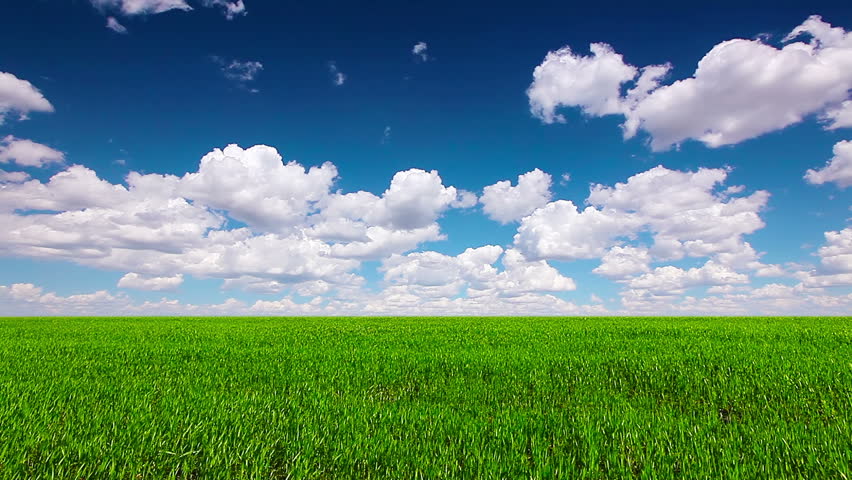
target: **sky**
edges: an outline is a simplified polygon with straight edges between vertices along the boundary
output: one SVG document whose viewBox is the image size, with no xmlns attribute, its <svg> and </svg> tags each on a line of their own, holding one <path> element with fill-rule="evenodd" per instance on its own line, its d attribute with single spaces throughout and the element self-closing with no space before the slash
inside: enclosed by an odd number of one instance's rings
<svg viewBox="0 0 852 480">
<path fill-rule="evenodd" d="M 4 3 L 0 27 L 0 315 L 846 315 L 852 308 L 852 9 L 843 2 L 715 2 L 707 6 L 548 2 L 496 5 L 492 2 L 282 2 L 270 0 L 30 0 Z"/>
</svg>

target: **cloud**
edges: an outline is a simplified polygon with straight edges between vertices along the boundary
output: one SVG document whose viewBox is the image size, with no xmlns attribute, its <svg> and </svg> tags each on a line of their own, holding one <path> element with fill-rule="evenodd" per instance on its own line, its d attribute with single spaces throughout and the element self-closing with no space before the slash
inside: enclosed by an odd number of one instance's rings
<svg viewBox="0 0 852 480">
<path fill-rule="evenodd" d="M 532 114 L 546 123 L 565 122 L 565 117 L 556 111 L 561 107 L 577 107 L 588 116 L 623 115 L 624 138 L 632 138 L 641 128 L 651 136 L 650 145 L 654 151 L 666 150 L 689 139 L 697 140 L 710 147 L 734 144 L 801 122 L 807 115 L 818 114 L 829 121 L 827 129 L 846 125 L 850 92 L 852 88 L 852 35 L 838 27 L 833 28 L 818 16 L 811 16 L 784 39 L 784 48 L 777 48 L 761 40 L 734 39 L 720 43 L 711 49 L 699 63 L 693 76 L 665 85 L 660 84 L 671 68 L 668 64 L 638 68 L 628 64 L 608 44 L 591 44 L 592 56 L 579 55 L 567 47 L 549 53 L 533 73 L 533 82 L 527 91 Z M 793 41 L 808 35 L 810 42 Z M 623 94 L 624 87 L 633 85 Z"/>
<path fill-rule="evenodd" d="M 816 269 L 796 272 L 795 277 L 802 281 L 803 285 L 810 288 L 817 288 L 839 286 L 852 286 L 852 228 L 845 228 L 842 230 L 825 232 L 826 243 L 818 249 L 817 254 L 820 258 L 820 265 Z"/>
<path fill-rule="evenodd" d="M 118 10 L 121 14 L 130 16 L 135 15 L 140 15 L 157 14 L 173 10 L 189 11 L 193 8 L 184 0 L 90 0 L 94 6 L 101 9 Z"/>
<path fill-rule="evenodd" d="M 117 21 L 115 17 L 110 16 L 107 19 L 106 27 L 111 30 L 117 33 L 121 34 L 125 34 L 128 32 L 127 28 Z"/>
<path fill-rule="evenodd" d="M 391 136 L 391 128 L 390 126 L 386 126 L 383 131 L 383 135 L 382 137 L 381 144 L 386 144 L 390 142 Z"/>
<path fill-rule="evenodd" d="M 647 248 L 627 246 L 614 246 L 602 258 L 602 263 L 592 272 L 612 279 L 620 279 L 643 273 L 649 272 L 649 265 L 652 260 Z"/>
<path fill-rule="evenodd" d="M 428 47 L 427 43 L 421 41 L 416 43 L 412 49 L 412 54 L 416 57 L 418 57 L 421 61 L 425 62 L 429 60 L 430 56 L 428 54 Z"/>
<path fill-rule="evenodd" d="M 410 293 L 422 296 L 452 297 L 458 294 L 462 288 L 467 288 L 468 296 L 496 295 L 502 297 L 518 296 L 526 293 L 570 291 L 576 289 L 575 281 L 562 275 L 544 261 L 527 261 L 516 249 L 505 251 L 499 246 L 489 245 L 477 248 L 469 248 L 459 255 L 454 257 L 430 251 L 413 253 L 404 256 L 394 255 L 384 261 L 380 270 L 385 272 L 384 278 L 390 285 L 405 286 Z M 493 265 L 501 256 L 504 270 L 499 272 Z"/>
<path fill-rule="evenodd" d="M 826 129 L 829 130 L 833 130 L 846 127 L 852 127 L 852 100 L 845 101 L 839 106 L 833 108 L 827 109 L 822 119 L 827 122 Z"/>
<path fill-rule="evenodd" d="M 8 172 L 0 169 L 0 184 L 5 183 L 21 183 L 27 181 L 30 177 L 28 173 L 22 172 Z"/>
<path fill-rule="evenodd" d="M 246 89 L 253 93 L 257 93 L 258 89 L 249 88 L 248 84 L 255 81 L 260 72 L 263 70 L 263 64 L 257 61 L 241 61 L 234 59 L 229 61 L 217 56 L 210 57 L 220 68 L 220 70 L 225 78 L 233 82 L 241 88 Z"/>
<path fill-rule="evenodd" d="M 231 1 L 227 0 L 204 0 L 203 5 L 207 7 L 222 7 L 225 16 L 228 20 L 232 20 L 237 16 L 243 16 L 247 14 L 246 8 L 243 0 L 235 0 Z"/>
<path fill-rule="evenodd" d="M 30 112 L 53 112 L 54 108 L 48 100 L 44 97 L 40 91 L 29 82 L 21 79 L 10 73 L 0 72 L 0 126 L 4 123 L 5 117 L 11 112 L 17 112 L 21 120 L 26 119 Z"/>
<path fill-rule="evenodd" d="M 470 207 L 476 200 L 453 186 L 444 186 L 437 173 L 414 169 L 396 173 L 382 196 L 363 191 L 347 193 L 332 190 L 338 170 L 330 163 L 308 169 L 294 162 L 284 163 L 276 150 L 262 145 L 244 149 L 234 145 L 213 151 L 201 159 L 198 170 L 181 176 L 129 173 L 124 184 L 113 184 L 99 178 L 93 170 L 74 164 L 43 183 L 20 175 L 5 175 L 0 203 L 0 255 L 63 260 L 106 270 L 132 272 L 144 279 L 190 275 L 200 278 L 241 279 L 254 285 L 269 282 L 292 285 L 318 280 L 335 283 L 337 278 L 355 281 L 350 275 L 364 259 L 378 259 L 412 250 L 423 242 L 444 239 L 436 220 L 448 209 Z M 227 228 L 233 220 L 246 226 Z M 131 275 L 125 282 L 140 280 Z"/>
<path fill-rule="evenodd" d="M 519 220 L 550 201 L 552 195 L 550 189 L 552 181 L 551 176 L 538 169 L 535 169 L 518 177 L 517 186 L 512 186 L 510 181 L 501 181 L 485 187 L 480 201 L 483 205 L 483 211 L 492 219 L 504 224 L 514 221 Z"/>
<path fill-rule="evenodd" d="M 335 86 L 341 86 L 345 83 L 346 79 L 346 75 L 339 71 L 335 61 L 329 61 L 328 64 L 328 70 L 332 77 L 332 81 Z"/>
<path fill-rule="evenodd" d="M 183 283 L 183 274 L 178 274 L 168 277 L 154 277 L 142 275 L 132 272 L 123 276 L 116 285 L 121 288 L 152 291 L 175 290 Z"/>
<path fill-rule="evenodd" d="M 708 261 L 701 267 L 686 270 L 672 266 L 665 266 L 656 268 L 652 271 L 630 280 L 627 285 L 633 289 L 650 291 L 655 294 L 673 295 L 683 293 L 685 289 L 701 286 L 707 286 L 737 284 L 744 284 L 749 282 L 748 276 L 737 272 L 730 268 L 712 261 Z"/>
<path fill-rule="evenodd" d="M 185 0 L 90 0 L 93 6 L 103 11 L 113 11 L 120 15 L 129 16 L 158 14 L 174 10 L 187 11 L 193 10 L 192 6 Z M 226 18 L 230 20 L 237 16 L 246 14 L 246 8 L 243 0 L 201 0 L 201 5 L 205 7 L 216 7 L 221 8 Z"/>
<path fill-rule="evenodd" d="M 64 162 L 65 158 L 64 153 L 51 148 L 45 145 L 24 139 L 19 139 L 10 135 L 0 140 L 0 163 L 8 163 L 13 162 L 21 166 L 32 167 L 42 167 L 54 163 L 60 164 Z"/>
<path fill-rule="evenodd" d="M 818 170 L 808 169 L 804 177 L 808 183 L 820 185 L 829 182 L 835 182 L 840 189 L 852 186 L 852 141 L 840 141 L 834 145 L 833 150 L 834 156 L 826 164 L 824 168 Z"/>
</svg>

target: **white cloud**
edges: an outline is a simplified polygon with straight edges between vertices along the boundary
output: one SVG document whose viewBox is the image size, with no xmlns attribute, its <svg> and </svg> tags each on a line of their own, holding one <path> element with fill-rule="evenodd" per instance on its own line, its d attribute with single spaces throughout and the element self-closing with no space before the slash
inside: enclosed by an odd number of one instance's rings
<svg viewBox="0 0 852 480">
<path fill-rule="evenodd" d="M 117 33 L 121 34 L 125 34 L 128 32 L 127 28 L 117 21 L 115 17 L 109 16 L 107 19 L 106 27 L 111 30 Z"/>
<path fill-rule="evenodd" d="M 0 72 L 0 126 L 4 123 L 5 117 L 11 112 L 18 112 L 20 119 L 26 119 L 29 112 L 53 112 L 54 108 L 48 100 L 44 97 L 40 91 L 29 82 L 21 79 L 10 73 Z"/>
<path fill-rule="evenodd" d="M 129 16 L 158 14 L 174 10 L 189 11 L 194 9 L 186 0 L 89 0 L 95 7 L 107 11 L 114 11 L 122 15 Z M 230 20 L 238 16 L 247 14 L 244 0 L 200 0 L 203 7 L 221 8 L 226 18 Z"/>
<path fill-rule="evenodd" d="M 827 122 L 826 129 L 831 130 L 847 127 L 852 127 L 852 100 L 847 100 L 840 105 L 826 110 L 823 119 Z"/>
<path fill-rule="evenodd" d="M 228 20 L 232 20 L 237 16 L 243 16 L 247 14 L 246 8 L 243 0 L 204 0 L 203 4 L 207 7 L 221 7 L 225 16 Z"/>
<path fill-rule="evenodd" d="M 630 177 L 626 183 L 618 183 L 613 187 L 593 185 L 587 201 L 590 205 L 581 211 L 570 201 L 558 200 L 538 209 L 523 219 L 515 237 L 515 245 L 530 258 L 569 260 L 578 259 L 601 258 L 608 249 L 621 241 L 635 239 L 640 232 L 650 231 L 655 242 L 649 252 L 659 260 L 679 259 L 685 256 L 699 257 L 728 252 L 736 252 L 743 248 L 742 235 L 749 234 L 765 226 L 758 214 L 766 204 L 769 194 L 760 190 L 748 196 L 731 198 L 729 194 L 715 193 L 714 188 L 724 182 L 728 171 L 721 169 L 700 169 L 694 172 L 680 172 L 659 166 Z"/>
<path fill-rule="evenodd" d="M 602 258 L 602 263 L 592 271 L 602 276 L 614 279 L 621 279 L 649 271 L 649 265 L 651 261 L 651 256 L 646 248 L 627 246 L 614 246 Z"/>
<path fill-rule="evenodd" d="M 99 8 L 106 9 L 115 9 L 128 16 L 135 15 L 157 14 L 176 9 L 186 11 L 193 9 L 185 0 L 90 0 L 93 5 Z"/>
<path fill-rule="evenodd" d="M 260 231 L 275 232 L 291 232 L 294 226 L 302 225 L 308 215 L 316 210 L 318 202 L 326 198 L 337 176 L 337 169 L 330 163 L 308 169 L 295 162 L 283 163 L 281 155 L 274 148 L 261 145 L 243 149 L 236 145 L 230 145 L 224 149 L 215 149 L 202 158 L 197 172 L 188 173 L 181 178 L 161 179 L 155 176 L 146 176 L 153 182 L 161 183 L 176 182 L 180 194 L 215 209 L 228 211 L 230 216 Z M 133 173 L 131 179 L 142 181 L 143 177 Z"/>
<path fill-rule="evenodd" d="M 559 106 L 576 106 L 581 108 L 584 113 L 595 116 L 623 113 L 622 99 L 620 94 L 622 84 L 633 79 L 638 71 L 635 67 L 625 64 L 622 56 L 614 52 L 609 45 L 601 43 L 593 43 L 590 47 L 593 56 L 589 57 L 575 54 L 568 46 L 549 52 L 542 63 L 533 72 L 533 82 L 527 91 L 532 113 L 546 123 L 565 122 L 564 116 L 555 112 Z"/>
<path fill-rule="evenodd" d="M 386 126 L 383 131 L 383 135 L 382 137 L 381 144 L 386 144 L 390 142 L 391 136 L 391 128 L 390 126 Z"/>
<path fill-rule="evenodd" d="M 123 288 L 152 291 L 175 290 L 182 284 L 184 280 L 182 274 L 177 274 L 173 276 L 165 277 L 160 277 L 146 276 L 131 272 L 123 276 L 119 281 L 117 286 Z"/>
<path fill-rule="evenodd" d="M 843 105 L 852 89 L 852 35 L 841 28 L 834 28 L 813 15 L 789 34 L 783 48 L 776 48 L 760 40 L 735 39 L 723 42 L 712 48 L 699 63 L 693 76 L 661 87 L 660 82 L 670 69 L 669 65 L 656 65 L 640 69 L 628 64 L 607 44 L 593 44 L 591 57 L 576 54 L 566 47 L 548 54 L 543 63 L 535 69 L 533 82 L 527 91 L 532 113 L 546 123 L 566 121 L 556 110 L 560 107 L 579 107 L 586 115 L 597 116 L 616 114 L 625 116 L 624 136 L 631 139 L 639 129 L 650 133 L 652 150 L 665 150 L 688 139 L 698 140 L 711 147 L 733 144 L 787 127 L 812 114 L 819 114 L 830 120 L 829 129 L 845 125 L 846 109 Z M 632 82 L 634 87 L 622 96 L 621 90 Z M 811 42 L 792 41 L 809 34 Z"/>
<path fill-rule="evenodd" d="M 429 60 L 429 56 L 427 51 L 429 46 L 424 42 L 420 42 L 416 43 L 412 49 L 412 54 L 419 58 L 424 62 Z"/>
<path fill-rule="evenodd" d="M 335 86 L 342 86 L 345 82 L 347 78 L 345 74 L 341 72 L 334 61 L 330 61 L 328 64 L 328 70 L 332 77 L 332 81 Z"/>
<path fill-rule="evenodd" d="M 552 195 L 550 189 L 552 181 L 551 176 L 537 168 L 527 173 L 519 176 L 517 186 L 512 186 L 510 181 L 501 181 L 485 187 L 480 201 L 483 205 L 483 210 L 490 218 L 504 224 L 521 219 L 538 208 L 548 203 Z"/>
<path fill-rule="evenodd" d="M 396 286 L 405 286 L 408 293 L 424 296 L 454 297 L 462 288 L 467 287 L 467 296 L 472 297 L 486 296 L 511 297 L 536 292 L 555 292 L 576 290 L 576 285 L 572 279 L 564 276 L 543 260 L 528 261 L 516 249 L 503 250 L 500 246 L 489 245 L 477 248 L 469 248 L 459 255 L 454 257 L 430 251 L 411 253 L 404 256 L 395 255 L 383 261 L 381 270 L 385 272 L 385 281 Z M 504 270 L 500 271 L 492 265 L 501 257 Z M 438 295 L 429 295 L 434 291 Z"/>
<path fill-rule="evenodd" d="M 229 61 L 217 56 L 210 57 L 220 68 L 221 72 L 225 78 L 235 83 L 236 85 L 253 93 L 257 93 L 258 89 L 249 88 L 248 84 L 255 81 L 260 72 L 263 70 L 263 63 L 256 61 L 242 61 L 234 59 Z"/>
<path fill-rule="evenodd" d="M 0 169 L 0 184 L 5 183 L 22 183 L 29 180 L 30 176 L 25 172 L 8 172 Z"/>
<path fill-rule="evenodd" d="M 0 163 L 8 163 L 13 162 L 21 166 L 34 167 L 42 167 L 49 164 L 56 163 L 62 164 L 66 158 L 63 153 L 45 145 L 24 139 L 19 139 L 10 135 L 0 140 Z"/>
<path fill-rule="evenodd" d="M 640 290 L 647 290 L 657 295 L 673 295 L 683 293 L 685 289 L 700 286 L 706 286 L 736 284 L 747 284 L 749 280 L 747 275 L 736 272 L 730 268 L 712 261 L 708 261 L 701 267 L 686 270 L 672 266 L 665 266 L 656 268 L 652 271 L 630 280 L 627 284 L 629 288 Z"/>
<path fill-rule="evenodd" d="M 826 164 L 824 168 L 818 170 L 808 169 L 804 177 L 810 184 L 823 184 L 827 182 L 834 182 L 841 188 L 852 186 L 852 141 L 840 141 L 834 145 L 833 150 L 834 155 Z"/>
<path fill-rule="evenodd" d="M 364 259 L 379 259 L 414 249 L 423 242 L 445 239 L 436 221 L 447 209 L 470 207 L 476 198 L 443 183 L 437 173 L 413 169 L 397 173 L 381 197 L 368 192 L 331 193 L 338 170 L 330 163 L 308 169 L 294 162 L 285 164 L 276 150 L 262 145 L 246 149 L 233 145 L 212 151 L 201 160 L 197 171 L 182 176 L 129 173 L 125 185 L 106 182 L 85 166 L 72 165 L 43 183 L 20 175 L 4 175 L 0 199 L 0 255 L 68 260 L 100 269 L 135 272 L 124 283 L 186 274 L 201 278 L 249 279 L 244 285 L 294 285 L 320 280 L 335 284 L 339 278 L 355 281 L 350 275 Z M 228 229 L 229 221 L 241 221 L 246 227 Z"/>
</svg>

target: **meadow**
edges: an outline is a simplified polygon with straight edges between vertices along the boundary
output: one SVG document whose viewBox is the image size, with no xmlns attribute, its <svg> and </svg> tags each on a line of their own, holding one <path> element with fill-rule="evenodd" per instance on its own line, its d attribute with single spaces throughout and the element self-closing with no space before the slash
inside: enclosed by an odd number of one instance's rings
<svg viewBox="0 0 852 480">
<path fill-rule="evenodd" d="M 613 479 L 852 479 L 852 319 L 842 318 L 0 318 L 0 479 L 216 479 L 222 478 L 363 479 Z"/>
</svg>

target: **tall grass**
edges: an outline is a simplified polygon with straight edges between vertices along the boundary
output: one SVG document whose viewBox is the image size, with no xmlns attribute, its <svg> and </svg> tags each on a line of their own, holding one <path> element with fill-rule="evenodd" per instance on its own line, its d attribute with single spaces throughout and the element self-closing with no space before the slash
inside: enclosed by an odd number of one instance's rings
<svg viewBox="0 0 852 480">
<path fill-rule="evenodd" d="M 519 478 L 607 479 L 611 478 L 708 479 L 852 478 L 852 325 L 849 318 L 599 318 L 590 319 L 492 318 L 302 319 L 280 318 L 25 318 L 0 320 L 0 478 L 124 479 L 193 478 L 372 478 L 376 479 Z"/>
</svg>

